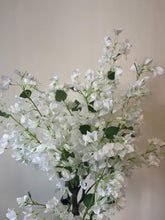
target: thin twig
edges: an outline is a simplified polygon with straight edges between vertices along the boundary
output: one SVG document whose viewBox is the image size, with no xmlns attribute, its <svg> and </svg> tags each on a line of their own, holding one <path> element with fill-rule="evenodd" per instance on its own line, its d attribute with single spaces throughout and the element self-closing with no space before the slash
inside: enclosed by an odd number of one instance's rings
<svg viewBox="0 0 165 220">
<path fill-rule="evenodd" d="M 14 116 L 10 115 L 10 116 L 19 126 L 23 128 L 24 132 L 25 131 L 31 136 L 35 139 L 36 139 L 37 143 L 41 144 L 41 143 L 37 137 L 35 137 L 37 136 L 33 134 L 19 122 Z"/>
<path fill-rule="evenodd" d="M 40 111 L 36 105 L 30 97 L 28 97 L 28 98 L 34 106 L 42 118 L 42 115 Z"/>
</svg>

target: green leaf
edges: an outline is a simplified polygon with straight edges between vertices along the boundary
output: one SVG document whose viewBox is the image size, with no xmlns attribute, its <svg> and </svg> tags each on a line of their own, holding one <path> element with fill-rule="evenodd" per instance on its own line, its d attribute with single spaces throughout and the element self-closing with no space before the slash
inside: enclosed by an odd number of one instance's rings
<svg viewBox="0 0 165 220">
<path fill-rule="evenodd" d="M 31 200 L 32 198 L 31 193 L 28 191 L 28 195 Z"/>
<path fill-rule="evenodd" d="M 86 161 L 84 163 L 83 161 L 83 165 L 86 167 L 89 167 L 89 163 Z"/>
<path fill-rule="evenodd" d="M 72 111 L 76 111 L 80 110 L 80 112 L 82 108 L 80 102 L 77 100 L 74 101 L 75 105 L 72 109 Z"/>
<path fill-rule="evenodd" d="M 31 90 L 24 90 L 20 95 L 20 97 L 25 98 L 29 98 L 30 97 L 32 93 Z"/>
<path fill-rule="evenodd" d="M 88 209 L 94 205 L 95 203 L 95 194 L 89 194 L 85 195 L 83 200 L 84 204 Z"/>
<path fill-rule="evenodd" d="M 110 166 L 110 174 L 115 172 L 115 169 L 113 165 L 111 168 Z"/>
<path fill-rule="evenodd" d="M 67 98 L 67 95 L 64 90 L 56 90 L 55 97 L 56 101 L 60 102 L 63 101 Z"/>
<path fill-rule="evenodd" d="M 93 106 L 94 104 L 94 99 L 93 101 L 89 103 L 89 104 Z"/>
<path fill-rule="evenodd" d="M 73 187 L 71 188 L 74 188 L 78 186 L 79 186 L 79 176 L 77 174 L 74 178 L 69 181 L 71 186 Z"/>
<path fill-rule="evenodd" d="M 132 136 L 133 138 L 137 136 L 135 134 L 131 134 L 131 138 Z"/>
<path fill-rule="evenodd" d="M 112 70 L 108 71 L 107 75 L 108 79 L 113 80 L 115 79 L 115 71 L 110 71 Z"/>
<path fill-rule="evenodd" d="M 122 125 L 122 129 L 131 130 L 133 130 L 133 127 L 131 126 L 128 127 L 124 125 Z"/>
<path fill-rule="evenodd" d="M 94 113 L 97 111 L 90 105 L 88 105 L 88 110 Z"/>
<path fill-rule="evenodd" d="M 63 205 L 67 205 L 70 204 L 70 197 L 68 193 L 66 195 L 66 193 L 62 196 L 60 201 L 61 201 Z"/>
<path fill-rule="evenodd" d="M 70 89 L 74 91 L 75 91 L 75 90 L 74 86 L 71 86 Z"/>
<path fill-rule="evenodd" d="M 0 116 L 1 116 L 5 118 L 9 118 L 11 115 L 5 112 L 0 111 Z"/>
<path fill-rule="evenodd" d="M 126 127 L 126 129 L 131 130 L 133 130 L 133 127 L 131 125 L 130 127 Z"/>
<path fill-rule="evenodd" d="M 68 161 L 68 157 L 70 157 L 74 158 L 75 156 L 73 152 L 71 153 L 68 151 L 64 149 L 63 148 L 61 156 L 61 160 L 66 161 Z"/>
<path fill-rule="evenodd" d="M 120 136 L 124 137 L 129 133 L 124 133 Z"/>
<path fill-rule="evenodd" d="M 81 125 L 79 129 L 82 134 L 87 134 L 87 131 L 90 131 L 91 129 L 90 125 Z"/>
<path fill-rule="evenodd" d="M 57 172 L 60 179 L 61 178 L 63 177 L 61 172 Z"/>
<path fill-rule="evenodd" d="M 112 127 L 107 127 L 109 128 L 104 129 L 104 131 L 106 138 L 110 139 L 111 140 L 115 139 L 114 138 L 114 135 L 118 135 L 117 134 L 120 128 L 119 127 L 111 126 Z"/>
<path fill-rule="evenodd" d="M 114 204 L 115 202 L 116 204 L 116 201 L 110 197 L 107 197 L 107 203 L 110 205 Z"/>
</svg>

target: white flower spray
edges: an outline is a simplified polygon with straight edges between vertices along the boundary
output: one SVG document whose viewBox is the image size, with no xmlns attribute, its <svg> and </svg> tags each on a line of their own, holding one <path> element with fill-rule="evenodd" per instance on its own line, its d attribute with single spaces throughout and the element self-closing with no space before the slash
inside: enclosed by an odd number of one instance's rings
<svg viewBox="0 0 165 220">
<path fill-rule="evenodd" d="M 68 215 L 72 215 L 73 219 L 93 220 L 97 219 L 110 219 L 110 217 L 116 210 L 120 210 L 125 202 L 125 190 L 127 179 L 131 174 L 133 169 L 144 164 L 149 166 L 154 165 L 158 166 L 163 155 L 165 143 L 156 138 L 149 140 L 149 145 L 142 153 L 135 145 L 136 138 L 139 134 L 139 129 L 143 120 L 142 107 L 142 98 L 151 94 L 146 86 L 146 82 L 151 78 L 163 74 L 164 70 L 160 67 L 151 66 L 152 62 L 150 58 L 145 59 L 142 64 L 134 63 L 131 68 L 136 74 L 136 81 L 130 85 L 126 92 L 117 99 L 115 95 L 120 81 L 120 76 L 123 72 L 122 68 L 117 62 L 121 56 L 127 56 L 130 51 L 131 45 L 127 39 L 121 43 L 117 40 L 123 29 L 114 29 L 115 41 L 108 34 L 104 39 L 104 54 L 99 61 L 99 68 L 97 72 L 90 70 L 86 71 L 84 81 L 80 81 L 80 70 L 74 71 L 71 77 L 71 84 L 59 85 L 57 76 L 52 78 L 48 89 L 42 91 L 33 76 L 27 72 L 23 73 L 17 70 L 15 72 L 20 77 L 20 81 L 15 83 L 8 76 L 2 76 L 2 82 L 0 88 L 3 92 L 13 85 L 17 85 L 20 89 L 20 94 L 17 94 L 14 105 L 7 107 L 1 97 L 0 106 L 1 126 L 4 126 L 4 133 L 0 140 L 0 155 L 7 149 L 12 149 L 12 156 L 18 161 L 27 164 L 32 164 L 47 173 L 50 180 L 55 181 L 57 195 L 52 198 L 45 204 L 41 204 L 33 199 L 30 192 L 25 196 L 17 198 L 18 205 L 24 216 L 23 219 L 56 219 L 68 219 Z M 11 220 L 15 220 L 19 215 L 20 211 L 8 209 L 7 218 Z M 75 100 L 69 96 L 69 90 L 77 94 Z"/>
</svg>

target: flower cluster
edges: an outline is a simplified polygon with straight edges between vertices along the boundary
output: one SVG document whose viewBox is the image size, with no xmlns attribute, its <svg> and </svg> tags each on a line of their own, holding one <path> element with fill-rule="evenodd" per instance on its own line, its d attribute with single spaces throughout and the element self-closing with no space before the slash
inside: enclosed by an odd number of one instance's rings
<svg viewBox="0 0 165 220">
<path fill-rule="evenodd" d="M 142 98 L 151 94 L 145 84 L 150 77 L 163 74 L 163 69 L 160 67 L 151 66 L 152 60 L 148 58 L 141 64 L 134 63 L 130 70 L 135 71 L 136 77 L 136 81 L 130 85 L 124 94 L 120 96 L 116 94 L 122 72 L 122 68 L 118 63 L 120 57 L 129 55 L 131 45 L 128 40 L 120 42 L 118 38 L 123 29 L 114 30 L 115 36 L 113 41 L 108 34 L 104 39 L 104 54 L 99 61 L 99 68 L 96 72 L 90 69 L 85 74 L 85 78 L 82 82 L 80 71 L 78 69 L 74 71 L 71 77 L 71 84 L 67 84 L 59 85 L 57 76 L 52 78 L 48 89 L 42 90 L 33 76 L 26 72 L 15 71 L 19 78 L 19 82 L 13 82 L 8 76 L 2 76 L 2 82 L 0 85 L 2 92 L 12 86 L 17 86 L 21 89 L 19 95 L 15 96 L 15 102 L 12 106 L 8 107 L 1 98 L 0 103 L 0 108 L 1 124 L 4 129 L 4 133 L 0 140 L 0 155 L 7 149 L 12 149 L 12 157 L 18 161 L 27 164 L 31 164 L 47 173 L 50 180 L 55 182 L 58 193 L 45 204 L 34 201 L 29 191 L 27 195 L 16 199 L 18 204 L 22 212 L 24 220 L 31 219 L 50 219 L 48 218 L 68 220 L 69 216 L 74 219 L 93 220 L 108 220 L 115 211 L 121 209 L 125 202 L 125 190 L 127 179 L 131 174 L 132 170 L 144 164 L 149 166 L 154 165 L 159 165 L 160 159 L 163 154 L 165 143 L 156 138 L 149 140 L 149 145 L 142 153 L 135 144 L 143 118 L 142 109 Z M 20 214 L 14 210 L 8 209 L 7 217 L 11 220 L 17 219 Z"/>
</svg>

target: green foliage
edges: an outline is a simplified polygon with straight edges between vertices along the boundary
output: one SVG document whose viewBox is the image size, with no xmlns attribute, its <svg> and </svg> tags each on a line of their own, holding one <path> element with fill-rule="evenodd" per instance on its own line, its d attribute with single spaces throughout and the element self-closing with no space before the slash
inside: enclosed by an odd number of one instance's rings
<svg viewBox="0 0 165 220">
<path fill-rule="evenodd" d="M 60 102 L 65 100 L 67 97 L 67 95 L 65 91 L 63 90 L 56 90 L 55 97 L 56 101 Z"/>
<path fill-rule="evenodd" d="M 110 174 L 113 173 L 114 173 L 115 169 L 113 165 L 111 168 L 110 166 Z"/>
<path fill-rule="evenodd" d="M 94 104 L 94 99 L 93 101 L 89 103 L 89 104 L 93 106 Z"/>
<path fill-rule="evenodd" d="M 95 203 L 95 194 L 89 194 L 85 195 L 83 200 L 84 204 L 88 209 L 94 205 Z"/>
<path fill-rule="evenodd" d="M 112 127 L 107 127 L 109 128 L 104 129 L 104 131 L 106 138 L 110 139 L 111 140 L 115 139 L 114 138 L 114 135 L 118 135 L 117 134 L 120 128 L 119 127 L 111 126 Z"/>
<path fill-rule="evenodd" d="M 84 163 L 83 161 L 83 165 L 86 167 L 89 167 L 89 162 L 85 161 Z"/>
<path fill-rule="evenodd" d="M 88 131 L 90 132 L 91 128 L 90 125 L 81 125 L 79 129 L 82 134 L 87 134 L 87 130 Z"/>
<path fill-rule="evenodd" d="M 28 191 L 28 195 L 31 200 L 32 198 L 31 193 Z"/>
<path fill-rule="evenodd" d="M 109 70 L 111 71 L 108 71 L 107 75 L 108 79 L 113 80 L 115 79 L 115 71 Z"/>
<path fill-rule="evenodd" d="M 0 116 L 1 116 L 5 118 L 9 118 L 11 115 L 5 112 L 0 111 Z"/>
<path fill-rule="evenodd" d="M 73 85 L 72 87 L 69 88 L 74 91 L 75 91 L 75 89 Z"/>
<path fill-rule="evenodd" d="M 88 110 L 94 113 L 97 111 L 90 105 L 88 105 Z"/>
<path fill-rule="evenodd" d="M 68 193 L 67 192 L 67 197 L 65 193 L 61 198 L 61 202 L 63 205 L 67 205 L 70 204 L 70 197 Z"/>
<path fill-rule="evenodd" d="M 61 178 L 63 177 L 60 171 L 58 172 L 57 170 L 57 173 L 60 179 Z"/>
<path fill-rule="evenodd" d="M 31 90 L 27 90 L 29 89 L 22 91 L 22 94 L 21 92 L 20 97 L 25 98 L 29 98 L 30 97 L 32 93 Z"/>
<path fill-rule="evenodd" d="M 76 111 L 80 110 L 81 112 L 82 108 L 80 102 L 77 100 L 74 101 L 75 105 L 72 109 L 72 111 Z"/>
<path fill-rule="evenodd" d="M 133 130 L 133 127 L 131 126 L 128 127 L 124 125 L 123 124 L 121 128 L 124 129 L 129 130 Z"/>
<path fill-rule="evenodd" d="M 70 157 L 74 158 L 75 156 L 73 152 L 71 153 L 68 151 L 64 149 L 63 148 L 61 156 L 61 160 L 66 161 L 68 161 L 69 156 Z"/>
<path fill-rule="evenodd" d="M 107 203 L 110 205 L 114 204 L 116 201 L 110 197 L 107 197 Z"/>
</svg>

